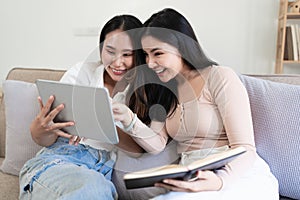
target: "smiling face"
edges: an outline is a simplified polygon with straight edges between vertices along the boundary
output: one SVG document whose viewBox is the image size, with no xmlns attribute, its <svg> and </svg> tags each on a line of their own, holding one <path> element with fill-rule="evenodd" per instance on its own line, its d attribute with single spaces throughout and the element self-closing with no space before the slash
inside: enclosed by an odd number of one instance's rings
<svg viewBox="0 0 300 200">
<path fill-rule="evenodd" d="M 185 70 L 185 65 L 179 52 L 175 47 L 167 43 L 165 43 L 151 36 L 144 36 L 142 39 L 142 46 L 146 56 L 146 61 L 149 67 L 150 68 L 156 73 L 162 82 L 167 82 L 176 77 L 177 75 Z"/>
<path fill-rule="evenodd" d="M 133 46 L 131 42 L 130 38 L 126 33 L 119 29 L 117 29 L 107 34 L 105 38 L 101 55 L 102 61 L 108 74 L 112 80 L 116 82 L 121 80 L 127 71 L 133 67 Z"/>
</svg>

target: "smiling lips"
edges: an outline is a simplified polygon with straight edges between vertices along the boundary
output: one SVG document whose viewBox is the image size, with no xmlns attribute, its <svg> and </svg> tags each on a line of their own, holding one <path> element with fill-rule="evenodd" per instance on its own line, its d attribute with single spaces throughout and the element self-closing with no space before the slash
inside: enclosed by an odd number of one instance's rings
<svg viewBox="0 0 300 200">
<path fill-rule="evenodd" d="M 159 75 L 160 74 L 162 74 L 166 69 L 167 68 L 164 68 L 160 69 L 153 69 L 154 72 Z"/>
<path fill-rule="evenodd" d="M 119 70 L 111 68 L 113 73 L 116 75 L 122 75 L 126 73 L 127 69 L 121 70 Z"/>
</svg>

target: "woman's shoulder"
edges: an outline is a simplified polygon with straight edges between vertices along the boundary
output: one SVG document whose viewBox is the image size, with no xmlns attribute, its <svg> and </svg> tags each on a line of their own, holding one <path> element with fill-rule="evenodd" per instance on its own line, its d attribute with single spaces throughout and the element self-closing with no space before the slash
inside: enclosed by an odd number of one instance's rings
<svg viewBox="0 0 300 200">
<path fill-rule="evenodd" d="M 88 73 L 94 73 L 96 70 L 104 68 L 102 64 L 99 62 L 81 62 L 74 66 L 74 68 L 77 68 L 77 70 L 82 71 L 84 71 Z"/>
<path fill-rule="evenodd" d="M 223 86 L 232 82 L 239 81 L 238 75 L 237 74 L 232 68 L 225 66 L 220 66 L 212 65 L 212 66 L 205 68 L 202 74 L 204 74 L 206 82 L 207 83 L 206 86 L 211 89 Z"/>
<path fill-rule="evenodd" d="M 100 72 L 104 71 L 104 69 L 103 64 L 102 66 L 100 62 L 80 62 L 75 65 L 68 70 L 67 71 L 64 75 L 61 81 L 66 82 L 76 83 L 80 84 L 89 85 L 92 80 L 96 79 L 95 75 L 96 76 L 102 76 L 103 73 Z"/>
<path fill-rule="evenodd" d="M 211 71 L 217 73 L 221 73 L 219 72 L 224 73 L 235 73 L 233 69 L 231 67 L 219 65 L 213 65 L 211 66 L 210 67 Z"/>
<path fill-rule="evenodd" d="M 209 67 L 208 68 L 209 77 L 212 78 L 225 79 L 230 78 L 228 79 L 235 77 L 237 77 L 237 75 L 235 71 L 231 68 L 227 66 L 221 66 L 213 65 Z"/>
</svg>

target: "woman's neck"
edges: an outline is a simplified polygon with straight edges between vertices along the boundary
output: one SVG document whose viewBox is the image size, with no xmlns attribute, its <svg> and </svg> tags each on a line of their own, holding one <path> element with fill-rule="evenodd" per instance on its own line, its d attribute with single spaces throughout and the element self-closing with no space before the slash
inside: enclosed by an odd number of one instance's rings
<svg viewBox="0 0 300 200">
<path fill-rule="evenodd" d="M 116 84 L 116 81 L 113 80 L 105 70 L 103 75 L 104 77 L 104 85 L 108 90 L 111 97 L 113 96 L 113 92 Z"/>
<path fill-rule="evenodd" d="M 178 88 L 178 98 L 181 103 L 187 102 L 197 98 L 200 94 L 202 90 L 204 85 L 204 81 L 200 74 L 201 73 L 197 70 L 192 70 L 189 68 L 185 68 L 178 76 L 177 74 Z"/>
<path fill-rule="evenodd" d="M 184 83 L 189 82 L 199 76 L 201 74 L 197 71 L 199 70 L 191 69 L 186 65 L 184 65 L 182 70 L 181 71 L 177 76 L 176 78 L 178 82 L 179 85 L 186 84 Z"/>
<path fill-rule="evenodd" d="M 126 87 L 129 84 L 123 79 L 119 81 L 114 81 L 105 70 L 104 72 L 104 85 L 109 91 L 110 96 L 112 97 L 118 92 L 124 91 Z"/>
</svg>

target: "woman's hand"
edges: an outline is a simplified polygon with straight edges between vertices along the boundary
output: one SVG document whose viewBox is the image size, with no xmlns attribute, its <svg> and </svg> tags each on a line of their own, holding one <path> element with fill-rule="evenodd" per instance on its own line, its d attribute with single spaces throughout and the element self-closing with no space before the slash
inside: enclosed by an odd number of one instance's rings
<svg viewBox="0 0 300 200">
<path fill-rule="evenodd" d="M 185 192 L 190 192 L 211 191 L 217 191 L 221 189 L 223 184 L 222 179 L 213 172 L 208 170 L 206 171 L 198 171 L 197 173 L 197 177 L 198 179 L 194 181 L 183 181 L 171 179 L 167 179 L 163 180 L 163 183 L 156 183 L 155 186 L 158 187 L 162 187 L 172 191 Z"/>
<path fill-rule="evenodd" d="M 62 128 L 75 125 L 74 124 L 74 122 L 53 123 L 53 120 L 60 111 L 63 110 L 64 106 L 65 105 L 61 104 L 52 110 L 50 110 L 52 104 L 54 100 L 54 96 L 50 96 L 45 106 L 44 106 L 42 101 L 40 97 L 38 97 L 38 99 L 40 107 L 40 113 L 39 113 L 31 124 L 30 129 L 33 140 L 38 144 L 42 146 L 48 146 L 54 143 L 56 140 L 58 136 L 64 137 L 69 139 L 69 143 L 72 144 L 77 144 L 80 140 L 80 138 L 71 135 L 60 130 Z"/>
<path fill-rule="evenodd" d="M 114 120 L 117 122 L 120 121 L 124 127 L 128 127 L 132 121 L 134 116 L 133 112 L 125 105 L 121 103 L 113 102 L 112 104 L 112 108 L 114 116 Z"/>
</svg>

